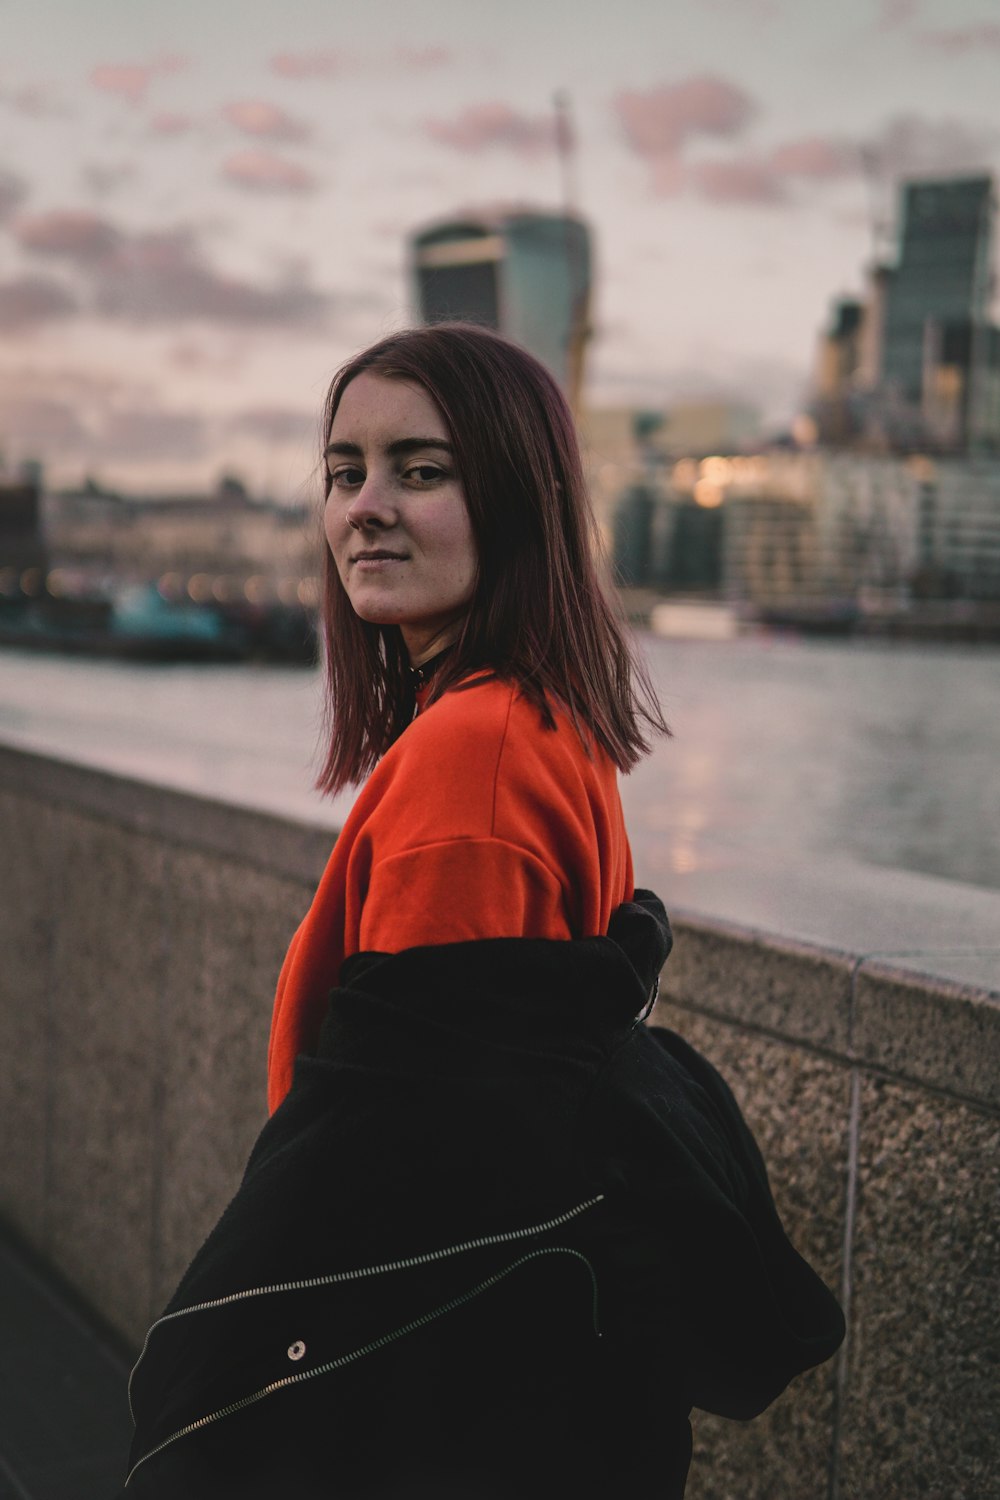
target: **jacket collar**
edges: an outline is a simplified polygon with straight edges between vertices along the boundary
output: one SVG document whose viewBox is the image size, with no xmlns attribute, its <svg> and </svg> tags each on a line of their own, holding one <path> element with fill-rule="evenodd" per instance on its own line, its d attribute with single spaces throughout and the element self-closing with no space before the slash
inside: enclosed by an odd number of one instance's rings
<svg viewBox="0 0 1000 1500">
<path fill-rule="evenodd" d="M 609 1053 L 642 1015 L 672 943 L 667 915 L 659 899 L 647 891 L 641 891 L 614 913 L 607 936 L 571 941 L 516 938 L 494 939 L 412 948 L 396 954 L 364 952 L 347 959 L 321 1031 L 318 1054 L 333 1062 L 361 1065 L 377 1056 L 382 1066 L 391 1058 L 407 1072 L 426 1065 L 429 1055 L 467 1067 L 474 1056 L 484 1065 L 489 1054 L 516 1052 L 593 1063 L 596 1055 Z"/>
</svg>

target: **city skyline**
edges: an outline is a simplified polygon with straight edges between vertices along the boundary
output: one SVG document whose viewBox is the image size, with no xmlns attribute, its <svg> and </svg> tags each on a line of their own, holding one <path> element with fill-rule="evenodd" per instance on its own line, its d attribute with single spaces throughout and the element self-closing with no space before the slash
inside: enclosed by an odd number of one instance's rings
<svg viewBox="0 0 1000 1500">
<path fill-rule="evenodd" d="M 895 179 L 1000 169 L 1000 24 L 988 0 L 848 0 L 835 10 L 774 0 L 711 0 L 661 14 L 642 0 L 623 0 L 612 16 L 590 0 L 511 0 L 501 30 L 486 0 L 381 1 L 365 10 L 304 0 L 243 12 L 228 0 L 199 9 L 185 0 L 165 12 L 149 3 L 0 0 L 0 447 L 11 464 L 39 456 L 57 484 L 88 473 L 134 490 L 207 486 L 224 466 L 282 500 L 306 496 L 315 466 L 316 417 L 329 374 L 352 351 L 411 318 L 405 240 L 416 228 L 463 208 L 506 202 L 559 210 L 566 189 L 555 145 L 554 93 L 569 93 L 575 126 L 574 205 L 590 222 L 596 241 L 595 325 L 586 390 L 592 404 L 653 406 L 710 395 L 755 400 L 771 423 L 787 421 L 804 402 L 818 336 L 835 296 L 860 292 L 877 228 L 895 219 Z"/>
</svg>

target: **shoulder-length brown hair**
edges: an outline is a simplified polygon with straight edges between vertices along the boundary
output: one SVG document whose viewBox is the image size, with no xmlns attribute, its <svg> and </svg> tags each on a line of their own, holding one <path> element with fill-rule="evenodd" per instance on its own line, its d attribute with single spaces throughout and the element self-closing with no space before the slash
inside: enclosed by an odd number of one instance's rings
<svg viewBox="0 0 1000 1500">
<path fill-rule="evenodd" d="M 435 698 L 473 669 L 486 667 L 517 684 L 553 728 L 552 701 L 565 706 L 579 730 L 584 725 L 624 772 L 649 750 L 649 733 L 669 733 L 647 674 L 598 576 L 596 527 L 586 492 L 574 422 L 557 383 L 534 357 L 490 331 L 472 324 L 440 324 L 390 335 L 345 364 L 334 377 L 325 404 L 322 441 L 325 446 L 343 391 L 362 371 L 419 385 L 431 396 L 448 429 L 476 543 L 478 566 L 472 601 L 459 636 L 434 678 Z M 408 658 L 398 626 L 369 624 L 354 613 L 327 547 L 321 625 L 327 673 L 329 749 L 316 786 L 330 793 L 363 779 L 412 719 L 414 701 Z M 324 495 L 332 484 L 324 465 Z"/>
</svg>

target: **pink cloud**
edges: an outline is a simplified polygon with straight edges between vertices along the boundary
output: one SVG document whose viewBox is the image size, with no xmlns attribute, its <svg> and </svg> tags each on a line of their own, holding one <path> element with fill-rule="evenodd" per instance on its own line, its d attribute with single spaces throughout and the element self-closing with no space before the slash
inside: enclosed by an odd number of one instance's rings
<svg viewBox="0 0 1000 1500">
<path fill-rule="evenodd" d="M 558 128 L 554 115 L 530 116 L 516 112 L 503 103 L 493 102 L 465 108 L 453 120 L 427 119 L 423 127 L 432 140 L 466 153 L 476 153 L 496 147 L 510 149 L 524 156 L 554 147 Z"/>
<path fill-rule="evenodd" d="M 820 137 L 809 137 L 787 143 L 775 149 L 767 160 L 771 170 L 780 176 L 824 180 L 829 180 L 848 175 L 858 170 L 859 156 L 857 147 L 846 141 Z"/>
<path fill-rule="evenodd" d="M 923 32 L 919 38 L 921 44 L 940 51 L 958 54 L 977 51 L 1000 51 L 1000 22 L 985 21 L 960 28 Z"/>
<path fill-rule="evenodd" d="M 77 305 L 72 295 L 60 282 L 48 278 L 26 275 L 0 283 L 0 329 L 8 332 L 25 330 L 33 326 L 49 320 L 71 316 L 77 311 Z"/>
<path fill-rule="evenodd" d="M 92 85 L 102 91 L 119 95 L 134 106 L 141 103 L 155 77 L 179 71 L 185 64 L 185 59 L 176 55 L 164 55 L 148 63 L 101 64 L 93 68 L 89 76 Z"/>
<path fill-rule="evenodd" d="M 747 156 L 722 160 L 708 160 L 691 164 L 686 168 L 688 180 L 700 195 L 712 203 L 768 206 L 777 206 L 787 201 L 787 190 L 780 176 L 769 161 Z"/>
<path fill-rule="evenodd" d="M 232 184 L 248 191 L 267 193 L 303 193 L 313 191 L 317 185 L 314 175 L 300 165 L 274 153 L 262 150 L 252 150 L 230 156 L 222 165 L 222 175 Z"/>
<path fill-rule="evenodd" d="M 829 182 L 856 172 L 860 167 L 860 152 L 852 143 L 838 138 L 807 137 L 781 144 L 766 154 L 743 154 L 729 157 L 686 160 L 677 155 L 665 155 L 653 158 L 650 163 L 654 191 L 664 197 L 687 188 L 707 201 L 718 204 L 774 207 L 793 202 L 791 187 L 797 181 Z"/>
<path fill-rule="evenodd" d="M 455 53 L 450 47 L 439 45 L 429 45 L 422 47 L 400 47 L 396 49 L 396 55 L 399 61 L 406 66 L 417 69 L 433 69 L 449 65 L 455 61 Z"/>
<path fill-rule="evenodd" d="M 162 111 L 153 115 L 149 122 L 149 129 L 154 134 L 165 136 L 170 136 L 182 134 L 193 128 L 194 122 L 191 117 L 181 113 L 168 111 Z"/>
<path fill-rule="evenodd" d="M 317 328 L 325 326 L 332 300 L 311 285 L 307 266 L 288 267 L 269 285 L 222 273 L 212 265 L 194 233 L 183 227 L 138 234 L 128 233 L 90 211 L 60 210 L 18 220 L 13 229 L 21 248 L 34 254 L 60 256 L 75 264 L 88 306 L 105 316 L 134 322 L 171 324 L 188 320 L 227 325 L 277 325 Z M 61 284 L 28 277 L 8 284 L 4 300 L 0 297 L 0 326 L 17 326 L 64 314 L 76 308 L 76 302 Z"/>
<path fill-rule="evenodd" d="M 293 53 L 283 53 L 275 55 L 270 61 L 271 71 L 281 77 L 299 79 L 332 77 L 341 70 L 343 65 L 343 54 L 330 50 L 313 52 Z"/>
<path fill-rule="evenodd" d="M 184 228 L 122 238 L 113 257 L 96 268 L 94 291 L 96 305 L 105 315 L 140 322 L 205 321 L 228 325 L 299 325 L 315 328 L 324 326 L 330 299 L 310 286 L 304 273 L 266 287 L 218 271 L 206 260 L 194 236 Z"/>
<path fill-rule="evenodd" d="M 54 210 L 21 219 L 14 225 L 14 235 L 23 249 L 37 253 L 63 256 L 75 261 L 89 261 L 106 257 L 114 250 L 119 234 L 109 222 L 88 210 Z"/>
<path fill-rule="evenodd" d="M 636 154 L 648 160 L 677 155 L 693 137 L 731 138 L 740 134 L 756 113 L 754 101 L 744 90 L 722 78 L 705 74 L 674 85 L 660 85 L 647 91 L 620 91 L 613 101 L 628 143 Z"/>
<path fill-rule="evenodd" d="M 829 181 L 848 174 L 858 165 L 856 147 L 841 138 L 808 137 L 783 143 L 770 152 L 691 160 L 689 149 L 700 137 L 731 140 L 742 135 L 758 108 L 747 92 L 725 79 L 707 75 L 647 90 L 619 92 L 614 102 L 628 144 L 648 165 L 653 191 L 663 197 L 688 189 L 711 203 L 775 206 L 791 202 L 790 185 L 795 180 Z"/>
<path fill-rule="evenodd" d="M 134 105 L 141 103 L 155 74 L 155 69 L 147 65 L 122 65 L 108 64 L 95 67 L 91 72 L 90 81 L 97 88 L 103 91 L 121 95 Z"/>
<path fill-rule="evenodd" d="M 662 197 L 674 196 L 683 190 L 688 180 L 686 168 L 680 156 L 664 154 L 650 159 L 648 164 L 651 185 L 655 195 Z"/>
<path fill-rule="evenodd" d="M 229 123 L 244 133 L 259 138 L 280 141 L 296 141 L 305 139 L 309 133 L 307 127 L 279 107 L 263 101 L 251 100 L 230 103 L 224 107 L 222 113 Z"/>
</svg>

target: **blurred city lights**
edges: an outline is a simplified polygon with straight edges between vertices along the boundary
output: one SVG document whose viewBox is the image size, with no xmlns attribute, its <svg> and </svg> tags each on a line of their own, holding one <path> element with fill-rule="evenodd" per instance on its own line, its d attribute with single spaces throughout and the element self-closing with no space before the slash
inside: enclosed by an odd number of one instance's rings
<svg viewBox="0 0 1000 1500">
<path fill-rule="evenodd" d="M 191 600 L 198 603 L 207 602 L 212 596 L 212 580 L 204 573 L 197 573 L 188 580 L 187 591 Z"/>
<path fill-rule="evenodd" d="M 721 485 L 708 478 L 701 478 L 696 483 L 693 491 L 694 499 L 699 506 L 706 508 L 714 508 L 720 505 L 724 497 L 724 491 Z"/>
</svg>

